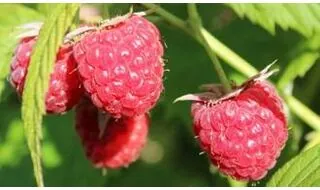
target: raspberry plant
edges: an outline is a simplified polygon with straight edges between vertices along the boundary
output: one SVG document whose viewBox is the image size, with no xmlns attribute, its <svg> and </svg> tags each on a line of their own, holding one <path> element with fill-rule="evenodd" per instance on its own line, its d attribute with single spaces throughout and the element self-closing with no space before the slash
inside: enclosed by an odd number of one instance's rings
<svg viewBox="0 0 320 190">
<path fill-rule="evenodd" d="M 52 185 L 122 185 L 121 181 L 136 185 L 177 185 L 182 186 L 217 185 L 243 186 L 247 185 L 272 186 L 319 186 L 319 141 L 320 119 L 317 107 L 311 105 L 319 101 L 317 94 L 319 75 L 319 25 L 319 4 L 278 4 L 172 5 L 140 4 L 134 6 L 134 13 L 128 12 L 129 6 L 116 4 L 49 4 L 30 5 L 9 4 L 0 6 L 2 30 L 0 28 L 0 110 L 3 115 L 2 126 L 8 126 L 8 132 L 0 136 L 0 163 L 4 168 L 21 163 L 26 154 L 20 135 L 23 126 L 32 161 L 37 186 Z M 201 85 L 205 93 L 187 95 L 177 100 L 193 100 L 191 108 L 188 103 L 171 104 L 173 100 L 181 95 L 196 91 L 196 86 L 213 81 L 220 84 Z M 275 59 L 279 59 L 275 67 L 280 67 L 280 72 L 268 77 L 257 71 Z M 68 72 L 64 73 L 64 64 L 58 64 L 61 54 L 75 57 Z M 94 167 L 108 169 L 106 177 L 102 176 Z M 23 49 L 30 38 L 35 38 L 33 46 Z M 142 57 L 142 66 L 133 64 L 138 57 Z M 70 51 L 60 53 L 61 47 L 68 47 Z M 103 39 L 113 39 L 112 43 L 104 43 Z M 52 171 L 60 171 L 59 175 L 52 176 Z M 270 47 L 262 45 L 268 41 L 272 42 Z M 16 89 L 19 94 L 9 97 Z M 114 52 L 116 58 L 106 57 Z M 196 155 L 203 150 L 206 156 Z M 88 173 L 82 180 L 73 181 Z M 56 85 L 56 78 L 64 85 Z M 185 12 L 188 16 L 187 20 L 182 19 Z M 215 71 L 210 71 L 210 61 Z M 251 110 L 253 102 L 258 106 Z M 245 122 L 240 118 L 252 118 Z M 24 185 L 25 180 L 15 182 Z M 43 179 L 43 164 L 46 175 Z M 9 179 L 0 183 L 9 184 Z M 122 10 L 124 16 L 117 17 Z M 287 45 L 283 39 L 290 39 Z M 64 174 L 69 176 L 66 183 Z M 247 57 L 250 63 L 240 56 Z M 134 50 L 138 44 L 143 46 Z M 10 89 L 10 82 L 15 89 Z M 154 170 L 157 175 L 150 175 Z M 247 35 L 251 38 L 241 38 Z"/>
</svg>

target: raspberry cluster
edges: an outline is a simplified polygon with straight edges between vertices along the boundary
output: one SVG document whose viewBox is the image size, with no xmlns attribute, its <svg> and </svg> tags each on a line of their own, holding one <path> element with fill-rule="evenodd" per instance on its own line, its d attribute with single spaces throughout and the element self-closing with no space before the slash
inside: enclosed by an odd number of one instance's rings
<svg viewBox="0 0 320 190">
<path fill-rule="evenodd" d="M 153 108 L 158 100 L 163 89 L 163 80 L 164 66 L 162 58 L 164 51 L 161 41 L 160 33 L 156 26 L 141 16 L 129 14 L 111 20 L 93 27 L 84 26 L 66 35 L 65 42 L 58 50 L 53 71 L 50 75 L 50 80 L 45 99 L 46 113 L 51 114 L 63 114 L 76 106 L 76 130 L 79 135 L 87 157 L 97 168 L 118 168 L 127 166 L 138 158 L 147 138 L 149 122 L 148 112 Z M 37 40 L 37 34 L 23 36 L 15 51 L 11 64 L 10 83 L 16 90 L 19 96 L 22 96 L 30 60 L 30 56 Z"/>
<path fill-rule="evenodd" d="M 137 159 L 147 139 L 149 120 L 148 112 L 153 108 L 158 100 L 163 89 L 164 64 L 162 59 L 164 51 L 159 30 L 150 22 L 141 16 L 130 14 L 103 22 L 96 26 L 84 26 L 66 35 L 65 40 L 57 52 L 54 68 L 50 76 L 49 86 L 46 93 L 45 100 L 47 114 L 62 114 L 76 106 L 76 131 L 80 138 L 87 157 L 96 168 L 117 168 L 126 167 Z M 264 80 L 273 73 L 267 68 L 251 78 L 240 86 L 235 86 L 232 92 L 226 93 L 221 86 L 210 85 L 205 87 L 208 92 L 197 94 L 189 94 L 177 100 L 192 100 L 191 113 L 193 120 L 193 128 L 201 147 L 207 154 L 211 162 L 223 173 L 239 180 L 258 180 L 264 177 L 275 164 L 288 138 L 287 122 L 283 107 L 282 100 L 272 85 Z M 10 82 L 20 96 L 22 96 L 32 51 L 37 41 L 37 35 L 26 35 L 20 40 L 13 57 L 11 64 Z"/>
</svg>

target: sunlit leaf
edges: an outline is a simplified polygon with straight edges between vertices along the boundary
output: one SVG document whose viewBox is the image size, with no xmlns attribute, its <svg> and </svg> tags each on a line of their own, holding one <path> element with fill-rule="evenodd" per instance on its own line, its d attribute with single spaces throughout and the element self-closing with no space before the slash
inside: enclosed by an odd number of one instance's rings
<svg viewBox="0 0 320 190">
<path fill-rule="evenodd" d="M 79 7 L 79 4 L 58 4 L 48 18 L 45 21 L 43 27 L 40 32 L 37 42 L 32 54 L 25 85 L 22 101 L 22 117 L 24 124 L 25 132 L 33 163 L 35 176 L 38 186 L 43 186 L 43 180 L 41 162 L 41 146 L 40 141 L 42 137 L 41 127 L 42 125 L 42 117 L 45 112 L 45 107 L 44 100 L 49 80 L 49 76 L 53 67 L 54 62 L 56 58 L 56 53 L 64 37 L 65 33 L 72 23 L 72 21 Z"/>
<path fill-rule="evenodd" d="M 320 145 L 318 145 L 306 151 L 302 152 L 287 163 L 280 169 L 279 169 L 267 184 L 269 186 L 278 186 L 293 187 L 302 186 L 306 187 L 315 186 L 320 186 Z"/>
</svg>

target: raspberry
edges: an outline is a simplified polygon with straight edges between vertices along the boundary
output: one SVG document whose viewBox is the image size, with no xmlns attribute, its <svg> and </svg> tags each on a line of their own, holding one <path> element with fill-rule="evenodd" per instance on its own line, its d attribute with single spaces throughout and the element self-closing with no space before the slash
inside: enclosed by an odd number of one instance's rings
<svg viewBox="0 0 320 190">
<path fill-rule="evenodd" d="M 213 164 L 217 166 L 222 172 L 239 180 L 258 180 L 264 177 L 269 169 L 275 166 L 276 160 L 285 144 L 288 135 L 286 118 L 283 112 L 283 107 L 281 98 L 276 94 L 276 90 L 271 85 L 264 81 L 250 83 L 239 95 L 223 101 L 215 105 L 211 105 L 207 102 L 196 102 L 192 104 L 192 115 L 194 119 L 194 129 L 203 150 L 208 153 Z"/>
<path fill-rule="evenodd" d="M 162 79 L 164 70 L 162 57 L 163 55 L 163 47 L 160 41 L 160 34 L 157 28 L 151 22 L 140 16 L 133 15 L 122 21 L 87 34 L 74 46 L 74 54 L 79 66 L 79 72 L 83 81 L 84 87 L 94 104 L 99 108 L 110 113 L 115 117 L 127 116 L 130 117 L 142 114 L 150 110 L 156 103 L 163 89 Z"/>
<path fill-rule="evenodd" d="M 258 74 L 252 77 L 240 86 L 235 86 L 232 92 L 228 93 L 224 92 L 222 85 L 202 85 L 201 87 L 209 92 L 184 95 L 174 101 L 192 100 L 191 114 L 193 118 L 193 128 L 201 147 L 208 155 L 212 163 L 217 166 L 221 172 L 238 180 L 258 180 L 264 177 L 271 168 L 273 168 L 288 138 L 287 123 L 286 117 L 284 113 L 283 101 L 278 95 L 275 88 L 269 83 L 265 79 L 273 74 L 276 70 L 268 71 L 273 64 L 270 64 Z"/>
<path fill-rule="evenodd" d="M 105 130 L 101 133 L 99 118 L 99 111 L 95 106 L 88 101 L 85 101 L 78 105 L 76 109 L 76 130 L 81 139 L 83 145 L 88 159 L 98 168 L 111 168 L 113 169 L 122 167 L 126 167 L 131 163 L 137 160 L 144 145 L 146 143 L 148 131 L 148 124 L 149 120 L 147 114 L 138 115 L 130 118 L 124 117 L 117 119 L 110 117 L 105 125 Z"/>
<path fill-rule="evenodd" d="M 75 72 L 77 67 L 73 54 L 71 46 L 65 46 L 60 48 L 58 53 L 57 58 L 53 71 L 50 76 L 50 80 L 48 90 L 46 94 L 45 102 L 46 108 L 47 113 L 63 113 L 71 109 L 79 100 L 83 93 L 83 89 L 77 72 Z M 22 96 L 23 91 L 24 87 L 25 79 L 27 73 L 31 55 L 32 49 L 36 42 L 36 37 L 30 37 L 26 38 L 23 38 L 20 43 L 16 49 L 11 65 L 10 82 L 20 96 Z"/>
</svg>

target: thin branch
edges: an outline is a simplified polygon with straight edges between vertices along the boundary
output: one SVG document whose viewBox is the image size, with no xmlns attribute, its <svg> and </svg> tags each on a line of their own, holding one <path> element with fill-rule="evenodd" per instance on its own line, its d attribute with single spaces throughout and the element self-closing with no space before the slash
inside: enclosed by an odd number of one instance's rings
<svg viewBox="0 0 320 190">
<path fill-rule="evenodd" d="M 209 41 L 209 45 L 212 49 L 218 56 L 232 67 L 241 73 L 248 77 L 255 75 L 258 71 L 249 63 L 244 59 L 231 50 L 230 48 L 221 42 L 217 39 L 204 28 L 202 26 L 201 31 L 203 35 Z M 293 96 L 282 93 L 282 97 L 283 96 L 292 112 L 311 127 L 317 130 L 320 130 L 320 117 L 310 109 Z M 157 14 L 166 20 L 170 24 L 179 28 L 191 36 L 203 45 L 202 40 L 198 36 L 193 34 L 191 30 L 189 29 L 187 24 L 181 19 L 157 5 L 153 4 L 141 4 L 148 8 L 153 8 Z"/>
<path fill-rule="evenodd" d="M 201 31 L 202 26 L 201 21 L 201 19 L 197 11 L 196 4 L 192 3 L 188 5 L 189 22 L 196 36 L 197 35 L 201 39 L 203 46 L 205 49 L 213 64 L 219 78 L 225 90 L 225 92 L 231 92 L 232 90 L 231 86 L 228 79 L 227 78 L 222 66 L 220 62 L 212 48 L 210 46 L 207 39 L 203 34 Z"/>
</svg>

